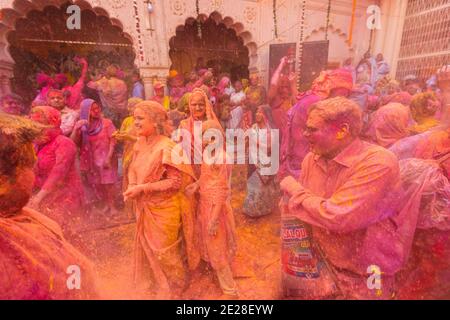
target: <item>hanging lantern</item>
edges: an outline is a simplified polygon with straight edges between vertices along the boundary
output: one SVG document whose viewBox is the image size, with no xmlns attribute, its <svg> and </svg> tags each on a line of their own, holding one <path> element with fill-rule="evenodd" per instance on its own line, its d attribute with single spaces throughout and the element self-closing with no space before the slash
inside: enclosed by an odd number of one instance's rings
<svg viewBox="0 0 450 320">
<path fill-rule="evenodd" d="M 148 0 L 146 0 L 146 4 L 148 13 L 151 14 L 154 12 L 154 7 L 152 1 Z"/>
</svg>

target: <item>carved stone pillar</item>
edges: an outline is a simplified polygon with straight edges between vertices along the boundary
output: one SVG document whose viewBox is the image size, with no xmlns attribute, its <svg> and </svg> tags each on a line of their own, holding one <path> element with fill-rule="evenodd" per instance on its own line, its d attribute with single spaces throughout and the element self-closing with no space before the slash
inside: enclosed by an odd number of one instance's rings
<svg viewBox="0 0 450 320">
<path fill-rule="evenodd" d="M 140 69 L 144 86 L 146 98 L 147 100 L 152 98 L 154 95 L 154 90 L 153 85 L 154 81 L 158 81 L 162 83 L 165 87 L 167 91 L 167 78 L 169 72 L 168 68 L 143 67 Z"/>
</svg>

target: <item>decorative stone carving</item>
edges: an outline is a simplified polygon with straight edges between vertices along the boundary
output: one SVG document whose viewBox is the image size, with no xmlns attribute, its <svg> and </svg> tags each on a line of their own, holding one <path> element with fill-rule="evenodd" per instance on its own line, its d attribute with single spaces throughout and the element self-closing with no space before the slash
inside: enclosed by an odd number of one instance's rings
<svg viewBox="0 0 450 320">
<path fill-rule="evenodd" d="M 247 24 L 253 24 L 255 21 L 257 16 L 257 12 L 255 7 L 246 7 L 244 11 L 244 18 Z"/>
<path fill-rule="evenodd" d="M 125 0 L 110 0 L 110 1 L 112 8 L 117 9 L 121 8 L 125 6 Z"/>
<path fill-rule="evenodd" d="M 171 10 L 174 15 L 178 16 L 182 16 L 186 11 L 186 5 L 185 1 L 181 0 L 171 0 L 170 5 Z"/>
<path fill-rule="evenodd" d="M 216 11 L 220 11 L 222 9 L 223 1 L 224 0 L 211 0 L 210 8 L 210 12 Z"/>
</svg>

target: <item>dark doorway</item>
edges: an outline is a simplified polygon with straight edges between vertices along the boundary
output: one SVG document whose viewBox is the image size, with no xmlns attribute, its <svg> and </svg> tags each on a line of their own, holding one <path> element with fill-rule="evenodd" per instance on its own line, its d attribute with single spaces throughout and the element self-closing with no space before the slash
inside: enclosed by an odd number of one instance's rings
<svg viewBox="0 0 450 320">
<path fill-rule="evenodd" d="M 203 58 L 206 67 L 213 69 L 216 75 L 228 73 L 233 80 L 244 78 L 248 78 L 249 72 L 248 68 L 249 64 L 249 51 L 241 37 L 237 36 L 236 31 L 228 27 L 223 23 L 218 23 L 210 17 L 203 20 L 201 24 L 201 37 L 199 36 L 198 21 L 192 18 L 187 20 L 185 25 L 177 28 L 175 36 L 170 39 L 170 56 L 172 63 L 171 69 L 175 69 L 180 73 L 186 75 L 195 69 L 198 59 Z"/>
<path fill-rule="evenodd" d="M 41 10 L 31 10 L 25 18 L 18 19 L 15 26 L 15 30 L 8 34 L 9 49 L 11 55 L 15 62 L 14 71 L 14 77 L 12 83 L 13 91 L 22 96 L 27 102 L 31 102 L 35 96 L 37 88 L 35 76 L 38 72 L 43 72 L 51 76 L 58 73 L 66 73 L 70 82 L 76 81 L 80 75 L 79 66 L 72 61 L 75 56 L 85 57 L 89 61 L 89 74 L 96 74 L 99 70 L 103 70 L 108 65 L 113 63 L 119 65 L 121 69 L 125 71 L 133 69 L 135 56 L 131 39 L 127 37 L 119 26 L 113 24 L 108 17 L 96 14 L 93 10 L 81 10 L 81 30 L 69 30 L 66 26 L 68 15 L 65 10 L 72 3 L 68 2 L 60 7 L 48 6 Z"/>
</svg>

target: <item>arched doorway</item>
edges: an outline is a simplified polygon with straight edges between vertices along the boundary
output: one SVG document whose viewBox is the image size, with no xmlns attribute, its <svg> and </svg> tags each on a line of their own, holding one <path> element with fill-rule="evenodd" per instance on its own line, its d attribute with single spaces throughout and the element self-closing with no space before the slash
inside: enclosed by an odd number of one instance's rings
<svg viewBox="0 0 450 320">
<path fill-rule="evenodd" d="M 205 67 L 213 68 L 216 75 L 228 73 L 233 80 L 248 77 L 251 64 L 251 60 L 256 54 L 256 45 L 251 41 L 251 35 L 247 32 L 242 32 L 243 28 L 241 24 L 234 24 L 231 18 L 222 19 L 219 13 L 215 12 L 208 17 L 204 15 L 200 15 L 201 25 L 201 38 L 199 35 L 198 24 L 198 20 L 191 17 L 187 19 L 184 25 L 177 27 L 175 36 L 170 39 L 170 49 L 169 54 L 172 62 L 171 69 L 174 69 L 183 74 L 186 75 L 195 68 L 199 59 L 203 59 Z"/>
<path fill-rule="evenodd" d="M 31 9 L 23 16 L 15 19 L 12 30 L 7 33 L 8 52 L 14 62 L 13 77 L 11 84 L 13 91 L 22 96 L 28 102 L 34 98 L 37 86 L 35 78 L 37 73 L 42 72 L 51 75 L 59 73 L 65 73 L 71 81 L 76 81 L 80 75 L 80 68 L 72 61 L 75 56 L 86 57 L 89 63 L 89 71 L 92 76 L 112 63 L 119 65 L 125 71 L 133 69 L 135 57 L 131 37 L 124 33 L 119 21 L 109 18 L 104 10 L 100 8 L 94 9 L 87 4 L 81 7 L 81 17 L 82 25 L 80 30 L 67 30 L 66 21 L 69 16 L 66 12 L 67 7 L 73 3 L 69 0 L 60 6 L 49 5 L 39 9 Z"/>
<path fill-rule="evenodd" d="M 330 43 L 329 49 L 328 64 L 327 69 L 335 69 L 339 67 L 345 59 L 350 57 L 354 58 L 355 54 L 355 48 L 349 45 L 347 33 L 346 33 L 339 28 L 335 28 L 331 23 L 328 28 L 328 39 Z M 305 37 L 305 41 L 311 42 L 312 41 L 320 41 L 325 39 L 326 26 L 321 27 L 313 30 L 309 35 Z M 355 60 L 354 63 L 358 63 Z"/>
</svg>

